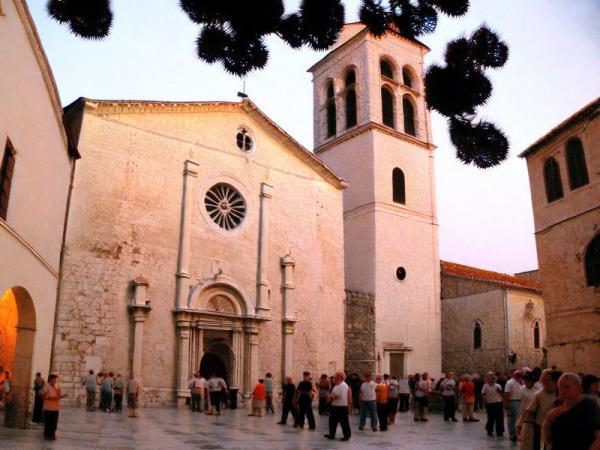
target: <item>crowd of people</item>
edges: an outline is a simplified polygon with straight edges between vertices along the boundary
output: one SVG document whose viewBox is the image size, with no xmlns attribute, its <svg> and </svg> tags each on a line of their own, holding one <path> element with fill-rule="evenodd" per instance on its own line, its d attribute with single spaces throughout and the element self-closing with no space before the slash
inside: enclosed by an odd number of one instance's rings
<svg viewBox="0 0 600 450">
<path fill-rule="evenodd" d="M 501 372 L 488 372 L 483 378 L 476 374 L 463 374 L 457 379 L 453 371 L 436 381 L 426 372 L 398 378 L 387 374 L 374 376 L 367 372 L 361 377 L 355 373 L 349 375 L 339 372 L 330 377 L 324 373 L 314 384 L 310 372 L 304 372 L 302 381 L 296 386 L 290 377 L 286 377 L 281 390 L 282 412 L 279 424 L 286 425 L 291 412 L 295 428 L 303 430 L 306 419 L 310 431 L 316 429 L 312 403 L 317 397 L 319 415 L 329 415 L 329 431 L 324 437 L 334 440 L 337 428 L 341 424 L 343 442 L 351 439 L 350 415 L 358 414 L 358 429 L 362 431 L 368 422 L 372 430 L 384 432 L 395 423 L 396 414 L 409 411 L 412 404 L 414 422 L 426 422 L 431 400 L 441 400 L 444 422 L 457 422 L 456 413 L 460 409 L 464 423 L 480 422 L 473 413 L 481 409 L 485 410 L 487 418 L 485 428 L 488 436 L 504 437 L 506 416 L 509 439 L 519 446 L 521 450 L 600 450 L 600 379 L 593 375 L 576 374 L 571 372 L 562 373 L 556 369 L 524 368 L 520 370 L 512 370 L 508 377 Z M 261 378 L 252 393 L 252 416 L 262 416 L 268 391 L 272 394 L 272 382 L 267 385 Z M 271 401 L 270 412 L 274 413 Z"/>
<path fill-rule="evenodd" d="M 395 421 L 397 414 L 412 411 L 414 422 L 428 422 L 428 411 L 440 404 L 445 423 L 457 422 L 456 412 L 461 410 L 463 423 L 479 422 L 474 413 L 485 409 L 486 416 L 485 429 L 488 435 L 502 438 L 507 427 L 510 440 L 519 444 L 521 450 L 600 450 L 600 379 L 593 375 L 563 373 L 556 369 L 522 368 L 506 376 L 501 372 L 489 372 L 484 376 L 464 374 L 457 378 L 452 371 L 436 381 L 426 372 L 407 376 L 379 375 L 336 372 L 332 377 L 323 373 L 315 383 L 310 372 L 304 372 L 299 383 L 295 384 L 291 377 L 286 377 L 279 392 L 281 409 L 280 425 L 287 425 L 290 415 L 295 429 L 317 429 L 312 404 L 316 398 L 319 416 L 328 416 L 329 428 L 326 438 L 335 439 L 337 427 L 341 425 L 343 442 L 351 439 L 350 415 L 358 415 L 358 429 L 363 431 L 368 423 L 372 431 L 385 432 Z M 140 385 L 132 373 L 126 382 L 119 373 L 103 372 L 96 374 L 91 369 L 81 382 L 86 394 L 86 411 L 122 412 L 123 395 L 126 395 L 129 417 L 137 417 Z M 224 379 L 213 374 L 207 379 L 195 372 L 189 381 L 191 411 L 221 416 L 224 405 L 236 408 L 237 391 L 228 387 Z M 33 382 L 34 404 L 32 422 L 44 425 L 44 438 L 55 440 L 62 393 L 57 384 L 57 375 L 51 374 L 46 382 L 38 372 Z M 257 383 L 251 393 L 251 416 L 262 417 L 266 413 L 275 414 L 274 398 L 276 394 L 272 374 L 267 372 Z M 10 400 L 10 375 L 0 367 L 0 398 L 6 405 Z"/>
</svg>

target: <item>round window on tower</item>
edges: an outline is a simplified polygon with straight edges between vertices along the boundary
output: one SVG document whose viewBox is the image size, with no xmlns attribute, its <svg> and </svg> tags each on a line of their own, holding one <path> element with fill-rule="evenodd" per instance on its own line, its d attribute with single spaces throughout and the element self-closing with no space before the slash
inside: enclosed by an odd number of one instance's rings
<svg viewBox="0 0 600 450">
<path fill-rule="evenodd" d="M 237 130 L 236 139 L 236 143 L 239 149 L 246 153 L 252 152 L 254 148 L 254 139 L 250 131 L 247 128 L 241 127 Z"/>
<path fill-rule="evenodd" d="M 243 221 L 246 216 L 247 207 L 246 202 L 238 190 L 229 184 L 225 183 L 218 183 L 213 186 L 206 192 L 204 200 L 205 207 L 208 214 L 212 221 L 221 228 L 227 231 L 231 231 L 237 228 Z"/>
<path fill-rule="evenodd" d="M 405 268 L 403 267 L 398 267 L 396 270 L 396 275 L 397 279 L 401 281 L 405 280 L 407 273 Z"/>
</svg>

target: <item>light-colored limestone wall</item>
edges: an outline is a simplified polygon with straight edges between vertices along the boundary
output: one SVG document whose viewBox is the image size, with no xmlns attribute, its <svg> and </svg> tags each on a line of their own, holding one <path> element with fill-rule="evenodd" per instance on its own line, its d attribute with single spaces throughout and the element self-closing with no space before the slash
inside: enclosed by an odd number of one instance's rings
<svg viewBox="0 0 600 450">
<path fill-rule="evenodd" d="M 547 329 L 548 365 L 558 365 L 561 369 L 593 373 L 600 372 L 600 300 L 600 289 L 587 286 L 584 263 L 584 255 L 590 241 L 597 235 L 600 222 L 600 207 L 587 213 L 580 215 L 536 235 L 536 240 L 541 279 L 544 284 L 544 299 Z"/>
<path fill-rule="evenodd" d="M 0 16 L 0 94 L 3 103 L 0 109 L 0 153 L 4 152 L 5 139 L 10 138 L 16 152 L 9 207 L 6 222 L 57 271 L 58 267 L 70 172 L 70 164 L 64 132 L 62 128 L 60 113 L 55 108 L 54 94 L 50 92 L 44 73 L 49 68 L 40 66 L 41 49 L 34 46 L 33 31 L 25 21 L 25 11 L 19 1 L 3 1 L 4 16 Z"/>
<path fill-rule="evenodd" d="M 538 232 L 569 218 L 575 216 L 591 209 L 600 207 L 600 150 L 600 115 L 582 123 L 566 131 L 546 146 L 527 157 L 527 161 L 532 199 L 535 228 Z M 574 190 L 570 190 L 567 168 L 565 149 L 566 142 L 573 137 L 578 137 L 583 144 L 589 180 L 589 184 L 585 185 Z M 564 197 L 551 203 L 547 203 L 543 173 L 544 161 L 553 156 L 559 165 Z"/>
<path fill-rule="evenodd" d="M 363 32 L 360 37 L 351 40 L 342 34 L 341 40 L 348 40 L 344 45 L 334 49 L 313 68 L 314 114 L 313 118 L 314 128 L 314 143 L 316 149 L 336 137 L 327 138 L 326 113 L 327 87 L 329 81 L 333 80 L 336 96 L 337 120 L 337 137 L 345 133 L 345 91 L 344 79 L 350 67 L 355 69 L 357 77 L 357 84 L 358 126 L 371 122 L 382 124 L 381 87 L 384 85 L 394 93 L 395 117 L 395 129 L 403 133 L 404 127 L 402 100 L 403 95 L 409 95 L 415 105 L 417 138 L 427 142 L 431 142 L 431 129 L 429 116 L 425 103 L 422 78 L 424 74 L 424 63 L 423 58 L 428 49 L 390 33 L 381 38 L 376 38 Z M 392 63 L 395 78 L 391 81 L 381 78 L 379 62 L 383 58 Z M 402 85 L 402 70 L 403 66 L 409 66 L 415 85 L 412 89 Z M 357 31 L 358 27 L 350 26 L 344 31 L 349 35 Z"/>
<path fill-rule="evenodd" d="M 67 152 L 66 137 L 62 128 L 60 105 L 52 84 L 51 75 L 25 6 L 21 1 L 3 0 L 0 21 L 0 96 L 2 103 L 0 110 L 0 156 L 9 137 L 15 149 L 15 163 L 6 222 L 0 218 L 0 292 L 19 286 L 27 290 L 34 304 L 36 316 L 36 326 L 31 374 L 39 371 L 47 376 L 49 370 L 60 253 L 70 174 L 71 163 Z"/>
<path fill-rule="evenodd" d="M 543 354 L 542 349 L 545 345 L 546 328 L 545 323 L 544 305 L 542 296 L 531 292 L 509 289 L 507 306 L 508 314 L 509 350 L 517 354 L 517 360 L 511 367 L 519 368 L 526 366 L 531 368 L 540 366 L 542 364 Z M 538 322 L 540 333 L 540 346 L 537 350 L 534 346 L 534 326 Z"/>
<path fill-rule="evenodd" d="M 375 294 L 376 351 L 379 355 L 379 370 L 389 370 L 388 352 L 404 353 L 405 371 L 411 372 L 428 370 L 434 377 L 441 371 L 441 341 L 440 330 L 438 233 L 435 206 L 435 192 L 429 115 L 425 107 L 422 85 L 424 47 L 390 34 L 378 39 L 364 33 L 348 41 L 350 30 L 356 31 L 356 27 L 350 26 L 342 37 L 346 43 L 338 47 L 311 69 L 314 76 L 315 143 L 319 157 L 351 184 L 344 192 L 346 268 L 346 287 L 350 290 Z M 354 67 L 357 73 L 358 105 L 358 126 L 345 131 L 343 82 L 348 67 Z M 326 85 L 332 79 L 338 96 L 336 101 L 338 116 L 336 137 L 326 139 Z M 384 84 L 393 91 L 395 98 L 395 129 L 382 126 L 381 89 Z M 409 94 L 415 103 L 417 139 L 404 134 L 402 97 Z M 395 167 L 401 168 L 405 175 L 407 204 L 403 205 L 394 204 L 392 197 L 392 172 Z M 410 66 L 415 84 L 414 90 L 402 85 L 402 67 L 406 65 Z M 394 68 L 394 80 L 385 79 L 380 72 L 380 59 L 388 61 Z M 395 273 L 398 266 L 406 267 L 408 274 L 406 281 L 397 280 Z"/>
<path fill-rule="evenodd" d="M 460 373 L 475 373 L 484 374 L 490 370 L 507 370 L 504 301 L 505 289 L 498 289 L 461 297 L 441 300 L 442 318 L 442 348 L 443 358 L 442 371 L 454 370 Z M 476 322 L 481 324 L 482 334 L 482 349 L 473 349 L 473 332 Z"/>
<path fill-rule="evenodd" d="M 540 276 L 544 286 L 544 298 L 547 328 L 548 365 L 558 365 L 561 369 L 595 373 L 600 373 L 600 333 L 598 325 L 600 317 L 600 289 L 587 286 L 584 263 L 586 249 L 593 238 L 597 235 L 600 222 L 600 116 L 596 116 L 566 130 L 545 146 L 527 157 L 536 232 L 536 239 Z M 566 141 L 575 136 L 581 139 L 584 149 L 589 180 L 588 184 L 574 190 L 569 187 L 565 153 Z M 553 155 L 560 167 L 564 197 L 549 204 L 546 200 L 543 172 L 544 161 Z"/>
<path fill-rule="evenodd" d="M 84 157 L 76 173 L 66 259 L 65 281 L 56 352 L 58 367 L 73 375 L 72 393 L 79 395 L 77 381 L 92 360 L 107 370 L 129 371 L 131 354 L 131 320 L 127 308 L 130 297 L 129 281 L 142 274 L 149 282 L 148 294 L 152 307 L 144 326 L 143 378 L 147 401 L 172 402 L 176 380 L 176 328 L 173 315 L 184 163 L 186 159 L 198 163 L 191 227 L 190 280 L 192 284 L 219 274 L 234 281 L 245 294 L 253 316 L 257 290 L 259 214 L 261 183 L 272 185 L 267 266 L 263 269 L 269 284 L 270 320 L 259 324 L 258 374 L 271 371 L 279 382 L 282 366 L 282 257 L 290 253 L 294 260 L 296 330 L 293 338 L 294 374 L 297 378 L 304 369 L 329 372 L 344 367 L 344 299 L 342 190 L 326 181 L 283 143 L 283 139 L 244 113 L 238 105 L 179 107 L 178 111 L 156 112 L 157 107 L 138 113 L 125 106 L 111 107 L 101 104 L 96 110 L 88 109 L 84 117 L 80 145 Z M 237 187 L 247 201 L 248 212 L 243 224 L 231 234 L 219 230 L 202 212 L 205 191 L 217 182 L 227 182 Z M 248 156 L 236 147 L 235 133 L 241 124 L 252 130 L 256 150 Z"/>
</svg>

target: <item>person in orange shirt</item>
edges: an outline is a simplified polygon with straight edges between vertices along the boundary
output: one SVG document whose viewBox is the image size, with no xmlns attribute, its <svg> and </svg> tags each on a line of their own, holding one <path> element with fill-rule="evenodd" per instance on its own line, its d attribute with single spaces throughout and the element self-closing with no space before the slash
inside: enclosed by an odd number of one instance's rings
<svg viewBox="0 0 600 450">
<path fill-rule="evenodd" d="M 59 415 L 60 403 L 62 396 L 60 388 L 58 388 L 57 383 L 58 376 L 54 374 L 51 374 L 48 379 L 48 383 L 46 383 L 40 394 L 43 399 L 44 425 L 44 438 L 51 440 L 56 440 L 56 432 Z"/>
<path fill-rule="evenodd" d="M 381 375 L 377 375 L 375 378 L 376 386 L 375 390 L 376 394 L 376 405 L 380 431 L 386 431 L 387 429 L 389 412 L 388 409 L 388 385 L 384 383 L 383 379 Z"/>
<path fill-rule="evenodd" d="M 266 390 L 266 386 L 264 383 L 264 379 L 259 379 L 259 381 L 251 395 L 252 399 L 252 407 L 253 411 L 248 416 L 257 416 L 262 417 L 264 414 L 263 410 L 265 405 Z"/>
</svg>

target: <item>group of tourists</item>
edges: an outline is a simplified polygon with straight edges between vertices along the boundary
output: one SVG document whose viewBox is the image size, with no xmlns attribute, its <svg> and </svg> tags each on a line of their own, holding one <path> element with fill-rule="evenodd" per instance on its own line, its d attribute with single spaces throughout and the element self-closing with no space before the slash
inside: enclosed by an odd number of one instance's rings
<svg viewBox="0 0 600 450">
<path fill-rule="evenodd" d="M 464 423 L 480 422 L 474 415 L 475 410 L 485 409 L 487 416 L 485 427 L 488 436 L 504 437 L 506 413 L 508 433 L 511 441 L 519 443 L 521 450 L 600 450 L 600 381 L 596 376 L 561 372 L 555 369 L 524 369 L 511 371 L 509 377 L 500 372 L 489 372 L 484 376 L 464 374 L 457 378 L 454 372 L 449 372 L 437 381 L 430 378 L 427 372 L 399 378 L 387 374 L 374 376 L 366 372 L 362 378 L 355 373 L 348 376 L 339 371 L 331 377 L 324 373 L 314 384 L 310 372 L 304 372 L 302 381 L 295 385 L 290 377 L 286 377 L 281 390 L 282 415 L 279 424 L 286 425 L 291 412 L 295 428 L 303 430 L 306 420 L 310 431 L 316 429 L 312 402 L 318 397 L 318 414 L 329 416 L 329 431 L 324 437 L 334 440 L 338 424 L 342 427 L 343 441 L 351 438 L 350 415 L 358 414 L 358 430 L 364 430 L 368 421 L 372 431 L 386 431 L 389 425 L 394 424 L 397 412 L 407 412 L 412 404 L 415 422 L 426 422 L 430 401 L 441 398 L 444 422 L 457 422 L 456 411 L 460 409 Z M 267 374 L 265 379 L 260 379 L 252 394 L 252 416 L 262 416 L 269 397 L 268 411 L 275 413 L 272 404 L 273 387 L 271 375 Z"/>
<path fill-rule="evenodd" d="M 93 370 L 89 370 L 88 375 L 84 377 L 81 384 L 85 388 L 86 394 L 86 411 L 93 411 L 97 409 L 106 412 L 122 412 L 123 396 L 127 392 L 127 399 L 128 413 L 129 417 L 137 417 L 138 402 L 139 396 L 139 383 L 131 372 L 129 379 L 126 383 L 119 372 L 115 376 L 113 372 L 100 371 L 96 376 Z M 97 391 L 99 391 L 99 401 L 97 408 L 96 403 Z"/>
<path fill-rule="evenodd" d="M 227 402 L 230 394 L 227 388 L 227 384 L 223 378 L 219 377 L 214 373 L 209 376 L 207 381 L 199 372 L 195 372 L 189 381 L 188 385 L 191 395 L 190 400 L 191 410 L 194 412 L 205 412 L 211 415 L 221 415 L 223 407 Z"/>
</svg>

